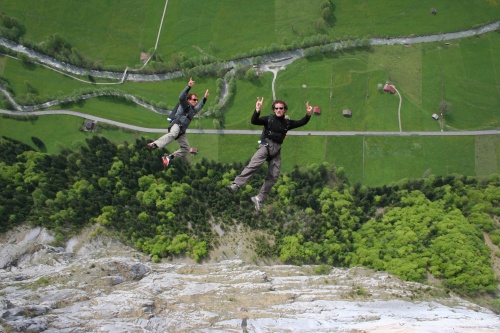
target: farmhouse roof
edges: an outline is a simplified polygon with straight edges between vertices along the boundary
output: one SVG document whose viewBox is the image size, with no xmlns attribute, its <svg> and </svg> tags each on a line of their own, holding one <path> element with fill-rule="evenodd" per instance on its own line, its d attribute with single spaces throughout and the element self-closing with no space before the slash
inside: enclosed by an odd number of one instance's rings
<svg viewBox="0 0 500 333">
<path fill-rule="evenodd" d="M 393 94 L 395 93 L 395 88 L 394 86 L 387 83 L 386 83 L 383 89 L 385 91 L 389 92 Z"/>
<path fill-rule="evenodd" d="M 87 119 L 84 121 L 84 125 L 85 129 L 89 130 L 93 130 L 95 126 L 95 122 L 93 120 Z"/>
</svg>

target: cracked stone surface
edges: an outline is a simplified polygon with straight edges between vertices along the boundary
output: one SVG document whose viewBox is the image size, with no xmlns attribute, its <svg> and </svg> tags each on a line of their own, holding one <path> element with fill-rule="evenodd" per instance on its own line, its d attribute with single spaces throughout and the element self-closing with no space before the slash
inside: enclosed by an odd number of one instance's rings
<svg viewBox="0 0 500 333">
<path fill-rule="evenodd" d="M 45 229 L 19 229 L 0 236 L 0 331 L 7 332 L 244 332 L 348 332 L 352 333 L 369 332 L 500 332 L 500 317 L 488 310 L 431 286 L 403 281 L 385 272 L 377 272 L 363 268 L 333 268 L 327 275 L 315 275 L 313 266 L 257 265 L 236 257 L 228 259 L 215 259 L 199 264 L 186 259 L 175 259 L 168 262 L 153 264 L 148 257 L 124 245 L 104 237 L 89 237 L 90 233 L 73 238 L 63 247 L 49 246 L 53 239 Z"/>
</svg>

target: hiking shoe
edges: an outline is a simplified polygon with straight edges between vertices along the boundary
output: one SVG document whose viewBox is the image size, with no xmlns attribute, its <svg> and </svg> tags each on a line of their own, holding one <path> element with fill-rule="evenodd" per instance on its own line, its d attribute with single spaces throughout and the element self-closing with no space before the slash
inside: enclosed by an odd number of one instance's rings
<svg viewBox="0 0 500 333">
<path fill-rule="evenodd" d="M 236 184 L 235 183 L 231 184 L 232 185 L 225 187 L 233 194 L 234 194 L 238 191 L 240 187 Z"/>
<path fill-rule="evenodd" d="M 162 161 L 164 168 L 167 168 L 169 164 L 170 160 L 170 157 L 168 156 L 162 156 Z"/>
<path fill-rule="evenodd" d="M 158 147 L 157 146 L 154 142 L 150 142 L 152 143 L 148 143 L 147 146 L 148 149 L 151 150 Z"/>
<path fill-rule="evenodd" d="M 258 212 L 260 212 L 261 207 L 259 206 L 261 206 L 261 202 L 256 195 L 255 197 L 251 197 L 251 199 L 255 206 L 255 210 Z"/>
</svg>

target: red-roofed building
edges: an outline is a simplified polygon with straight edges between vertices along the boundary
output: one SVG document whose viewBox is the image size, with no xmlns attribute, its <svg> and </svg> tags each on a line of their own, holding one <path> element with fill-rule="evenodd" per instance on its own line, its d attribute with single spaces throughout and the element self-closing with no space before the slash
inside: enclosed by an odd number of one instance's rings
<svg viewBox="0 0 500 333">
<path fill-rule="evenodd" d="M 317 115 L 320 115 L 321 113 L 321 108 L 317 106 L 314 106 L 313 109 L 313 113 Z"/>
<path fill-rule="evenodd" d="M 394 86 L 387 83 L 386 83 L 383 89 L 383 90 L 392 93 L 390 94 L 394 94 L 395 92 L 395 88 Z"/>
</svg>

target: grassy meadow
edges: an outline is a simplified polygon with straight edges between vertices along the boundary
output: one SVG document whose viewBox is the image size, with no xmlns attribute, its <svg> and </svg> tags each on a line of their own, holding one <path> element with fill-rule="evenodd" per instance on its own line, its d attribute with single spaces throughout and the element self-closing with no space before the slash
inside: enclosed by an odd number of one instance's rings
<svg viewBox="0 0 500 333">
<path fill-rule="evenodd" d="M 417 35 L 427 35 L 446 32 L 465 30 L 473 26 L 478 26 L 489 22 L 498 20 L 500 9 L 500 3 L 496 0 L 474 1 L 459 0 L 455 1 L 441 1 L 437 2 L 433 0 L 411 1 L 401 1 L 395 0 L 381 1 L 359 0 L 355 1 L 345 0 L 334 1 L 336 5 L 335 15 L 338 19 L 333 28 L 335 34 L 342 38 L 351 38 L 355 36 L 387 37 Z M 434 15 L 430 14 L 430 8 L 435 8 L 438 12 Z"/>
<path fill-rule="evenodd" d="M 431 174 L 442 175 L 457 174 L 485 176 L 497 172 L 500 164 L 500 141 L 496 135 L 482 136 L 448 136 L 440 137 L 418 136 L 361 136 L 288 136 L 283 147 L 282 159 L 283 163 L 282 170 L 286 172 L 291 171 L 295 165 L 303 166 L 327 162 L 343 168 L 350 182 L 374 186 L 386 184 L 405 178 L 416 178 L 427 177 Z M 48 153 L 56 153 L 63 148 L 76 147 L 92 134 L 81 131 L 82 119 L 76 117 L 59 115 L 39 117 L 35 120 L 20 120 L 0 118 L 0 131 L 3 135 L 15 138 L 36 148 L 31 140 L 32 136 L 43 138 Z M 257 147 L 258 135 L 227 135 L 189 134 L 190 145 L 199 149 L 199 155 L 187 157 L 193 164 L 204 158 L 224 163 L 237 162 L 247 162 Z M 154 139 L 162 134 L 131 132 L 112 127 L 103 126 L 98 129 L 98 134 L 105 136 L 117 143 L 125 141 L 131 143 L 142 136 L 146 138 Z M 175 143 L 166 147 L 165 151 L 175 151 L 178 147 Z M 316 116 L 310 121 L 320 121 Z"/>
<path fill-rule="evenodd" d="M 315 116 L 304 129 L 314 131 L 399 131 L 398 114 L 399 96 L 380 91 L 380 85 L 389 82 L 397 87 L 402 99 L 401 117 L 402 131 L 440 131 L 440 124 L 430 117 L 438 112 L 441 101 L 446 100 L 452 108 L 444 122 L 444 131 L 491 129 L 500 129 L 500 98 L 498 89 L 500 74 L 500 35 L 498 31 L 471 38 L 426 44 L 378 46 L 363 50 L 350 50 L 300 59 L 278 72 L 275 84 L 276 97 L 288 101 L 290 118 L 297 119 L 305 115 L 305 101 L 322 108 L 322 116 Z M 328 29 L 318 30 L 315 24 L 319 17 L 320 0 L 305 3 L 297 0 L 255 1 L 248 2 L 203 0 L 169 1 L 157 52 L 167 60 L 180 52 L 190 57 L 208 54 L 220 59 L 228 59 L 274 44 L 288 44 L 314 34 L 325 34 L 338 39 L 432 34 L 469 29 L 498 19 L 500 11 L 499 1 L 457 1 L 439 4 L 437 15 L 430 15 L 429 9 L 437 5 L 432 1 L 335 1 L 335 10 Z M 283 171 L 289 171 L 296 165 L 303 166 L 326 161 L 344 168 L 350 181 L 371 185 L 380 185 L 401 179 L 456 173 L 481 176 L 497 172 L 500 164 L 500 144 L 497 136 L 474 137 L 336 136 L 289 137 L 283 148 Z M 45 0 L 36 2 L 25 0 L 0 0 L 1 11 L 21 20 L 26 27 L 26 39 L 41 42 L 56 31 L 85 55 L 103 64 L 121 67 L 140 65 L 139 54 L 154 46 L 165 2 L 129 0 L 114 2 L 95 0 Z M 152 103 L 163 102 L 172 108 L 189 78 L 158 82 L 127 82 L 121 85 L 91 86 L 38 65 L 22 65 L 18 60 L 0 55 L 0 76 L 8 82 L 18 100 L 22 100 L 34 92 L 42 102 L 62 96 L 78 95 L 81 90 L 99 87 L 117 89 Z M 35 136 L 45 142 L 47 153 L 56 153 L 62 148 L 83 140 L 91 134 L 79 131 L 83 119 L 69 116 L 43 116 L 30 120 L 0 119 L 0 134 L 33 145 L 30 137 Z M 165 117 L 129 102 L 107 96 L 58 107 L 144 127 L 167 128 Z M 236 94 L 224 110 L 224 129 L 261 129 L 249 124 L 257 96 L 264 96 L 265 108 L 271 105 L 273 73 L 267 72 L 252 80 L 236 79 Z M 202 158 L 224 162 L 247 161 L 256 149 L 258 137 L 246 135 L 190 135 L 190 144 L 201 152 L 189 160 L 195 162 Z M 133 133 L 104 126 L 97 132 L 115 142 L 132 141 L 142 135 L 153 140 L 163 133 Z M 212 93 L 204 110 L 209 109 L 216 97 L 216 77 L 195 77 L 196 85 L 192 90 L 201 97 L 207 88 Z M 214 129 L 212 118 L 194 120 L 191 128 Z M 342 117 L 343 109 L 350 109 L 354 115 L 350 118 Z M 174 143 L 169 149 L 178 149 Z M 5 108 L 1 99 L 0 108 Z"/>
<path fill-rule="evenodd" d="M 320 5 L 323 0 L 311 0 L 306 3 L 300 0 L 256 0 L 243 2 L 235 0 L 185 0 L 181 1 L 169 1 L 157 50 L 166 59 L 180 51 L 189 57 L 209 54 L 220 59 L 228 59 L 251 50 L 275 44 L 288 44 L 311 35 L 325 34 L 337 39 L 348 39 L 368 36 L 379 37 L 422 35 L 464 30 L 498 20 L 500 16 L 500 3 L 496 0 L 479 0 L 469 1 L 461 0 L 438 2 L 427 0 L 398 1 L 334 0 L 334 10 L 326 28 L 318 29 L 317 22 L 321 14 Z M 165 4 L 164 0 L 153 0 L 145 2 L 141 0 L 104 1 L 98 0 L 43 0 L 39 1 L 23 0 L 0 0 L 0 7 L 2 11 L 21 20 L 26 27 L 26 38 L 40 43 L 53 33 L 59 33 L 83 54 L 105 65 L 131 66 L 140 64 L 140 53 L 154 47 Z M 429 10 L 434 7 L 438 10 L 436 15 L 430 14 Z"/>
<path fill-rule="evenodd" d="M 140 52 L 154 47 L 164 5 L 164 1 L 148 1 L 130 0 L 112 1 L 90 0 L 86 1 L 70 0 L 43 0 L 39 1 L 21 0 L 0 0 L 0 9 L 8 15 L 15 17 L 22 21 L 26 28 L 26 39 L 41 43 L 54 33 L 58 33 L 75 47 L 84 55 L 106 65 L 132 66 L 140 63 Z"/>
<path fill-rule="evenodd" d="M 451 104 L 452 110 L 446 120 L 447 130 L 493 129 L 500 127 L 499 118 L 500 101 L 497 91 L 498 64 L 500 36 L 497 32 L 481 36 L 454 41 L 446 45 L 438 43 L 413 45 L 408 47 L 402 45 L 373 47 L 368 51 L 354 51 L 297 60 L 278 73 L 275 85 L 276 97 L 285 99 L 290 106 L 289 115 L 293 118 L 303 117 L 306 101 L 322 108 L 321 122 L 309 123 L 310 130 L 355 131 L 399 131 L 398 114 L 399 97 L 381 91 L 378 86 L 388 81 L 396 86 L 402 97 L 401 119 L 403 131 L 439 131 L 439 124 L 430 117 L 439 110 L 440 100 L 445 99 Z M 29 92 L 27 85 L 34 87 L 42 101 L 47 101 L 59 96 L 77 94 L 81 90 L 95 87 L 37 65 L 24 66 L 18 61 L 11 58 L 1 57 L 0 75 L 6 79 L 19 98 L 25 97 Z M 268 103 L 272 100 L 272 73 L 268 72 L 253 81 L 237 80 L 235 98 L 228 104 L 225 116 L 225 129 L 251 129 L 249 118 L 257 96 L 263 96 Z M 65 108 L 146 127 L 157 127 L 158 115 L 134 104 L 103 97 L 93 100 L 83 101 Z M 151 103 L 164 102 L 171 107 L 176 103 L 178 95 L 186 84 L 186 78 L 161 82 L 129 82 L 119 85 L 101 86 L 129 93 Z M 206 107 L 213 103 L 216 77 L 199 77 L 193 90 L 201 96 L 207 88 L 212 92 Z M 352 118 L 342 117 L 342 109 L 350 109 L 354 113 Z M 212 120 L 202 121 L 202 128 L 213 128 Z"/>
</svg>

